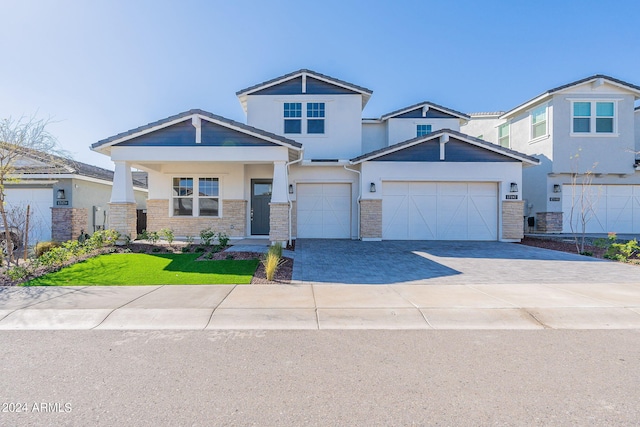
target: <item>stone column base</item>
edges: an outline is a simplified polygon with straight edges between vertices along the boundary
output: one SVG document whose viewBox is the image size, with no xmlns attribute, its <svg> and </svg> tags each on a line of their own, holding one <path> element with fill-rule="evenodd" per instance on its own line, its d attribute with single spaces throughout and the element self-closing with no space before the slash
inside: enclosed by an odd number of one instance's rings
<svg viewBox="0 0 640 427">
<path fill-rule="evenodd" d="M 279 242 L 285 245 L 289 238 L 289 203 L 270 203 L 270 227 L 269 238 L 272 243 Z"/>
<path fill-rule="evenodd" d="M 519 242 L 524 236 L 524 201 L 502 201 L 502 241 L 515 241 Z"/>
<path fill-rule="evenodd" d="M 362 199 L 360 202 L 360 237 L 362 241 L 371 240 L 382 240 L 382 200 L 378 199 Z"/>
<path fill-rule="evenodd" d="M 135 239 L 137 234 L 137 207 L 135 203 L 109 203 L 109 228 L 120 233 L 120 237 L 118 240 L 117 244 L 123 245 L 127 239 Z"/>
<path fill-rule="evenodd" d="M 52 219 L 52 232 L 51 237 L 53 241 L 62 242 L 70 240 L 77 239 L 82 232 L 89 233 L 94 230 L 88 230 L 88 210 L 85 208 L 59 208 L 51 207 Z M 36 242 L 28 242 L 30 244 Z"/>
<path fill-rule="evenodd" d="M 536 231 L 542 233 L 561 233 L 563 228 L 563 212 L 537 212 L 536 215 Z"/>
</svg>

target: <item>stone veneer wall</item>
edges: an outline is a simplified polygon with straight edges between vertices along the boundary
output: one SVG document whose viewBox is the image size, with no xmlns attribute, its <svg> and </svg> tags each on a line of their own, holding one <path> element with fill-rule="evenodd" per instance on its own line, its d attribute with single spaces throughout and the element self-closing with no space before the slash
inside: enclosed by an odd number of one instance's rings
<svg viewBox="0 0 640 427">
<path fill-rule="evenodd" d="M 563 228 L 563 216 L 562 212 L 537 212 L 536 215 L 536 231 L 543 233 L 561 233 Z"/>
<path fill-rule="evenodd" d="M 89 233 L 88 226 L 88 210 L 85 208 L 51 208 L 52 218 L 52 240 L 61 242 L 78 238 L 81 232 Z M 30 244 L 36 242 L 29 242 Z"/>
<path fill-rule="evenodd" d="M 269 240 L 272 242 L 284 242 L 289 240 L 289 203 L 270 203 L 270 227 Z"/>
<path fill-rule="evenodd" d="M 361 199 L 360 202 L 360 235 L 361 239 L 382 239 L 382 200 Z"/>
<path fill-rule="evenodd" d="M 125 239 L 124 236 L 128 236 L 132 239 L 135 239 L 137 232 L 137 207 L 136 203 L 109 203 L 109 228 L 118 231 L 121 236 L 118 243 L 124 243 Z"/>
<path fill-rule="evenodd" d="M 171 228 L 176 236 L 191 236 L 198 237 L 201 230 L 210 227 L 217 232 L 223 232 L 232 237 L 245 237 L 246 233 L 246 206 L 247 202 L 244 200 L 222 200 L 222 212 L 223 216 L 219 218 L 211 217 L 191 217 L 181 216 L 169 217 L 169 199 L 149 199 L 147 202 L 147 229 L 150 231 L 158 231 L 163 228 Z"/>
<path fill-rule="evenodd" d="M 516 240 L 520 241 L 524 236 L 524 201 L 502 201 L 502 240 Z"/>
</svg>

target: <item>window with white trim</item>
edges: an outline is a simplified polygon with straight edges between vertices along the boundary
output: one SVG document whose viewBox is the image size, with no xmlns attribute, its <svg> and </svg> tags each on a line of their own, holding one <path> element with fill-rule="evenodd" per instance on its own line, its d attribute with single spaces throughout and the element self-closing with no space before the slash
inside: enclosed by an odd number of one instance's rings
<svg viewBox="0 0 640 427">
<path fill-rule="evenodd" d="M 547 129 L 547 107 L 548 106 L 544 105 L 531 111 L 531 139 L 534 139 L 542 137 L 548 134 Z"/>
<path fill-rule="evenodd" d="M 302 103 L 284 103 L 284 134 L 298 134 L 302 133 Z"/>
<path fill-rule="evenodd" d="M 325 134 L 325 103 L 315 102 L 308 102 L 307 105 L 307 134 Z"/>
<path fill-rule="evenodd" d="M 509 123 L 504 123 L 504 124 L 498 126 L 498 144 L 503 147 L 508 148 L 510 148 L 510 130 Z"/>
<path fill-rule="evenodd" d="M 173 216 L 210 216 L 215 217 L 219 216 L 220 211 L 219 206 L 219 178 L 203 177 L 198 178 L 190 177 L 174 177 L 172 181 L 172 208 Z"/>
<path fill-rule="evenodd" d="M 420 124 L 419 123 L 416 127 L 416 136 L 419 137 L 427 135 L 431 133 L 432 131 L 432 125 Z"/>
<path fill-rule="evenodd" d="M 585 133 L 589 134 L 598 133 L 614 133 L 615 123 L 615 103 L 610 101 L 572 101 L 572 133 Z"/>
</svg>

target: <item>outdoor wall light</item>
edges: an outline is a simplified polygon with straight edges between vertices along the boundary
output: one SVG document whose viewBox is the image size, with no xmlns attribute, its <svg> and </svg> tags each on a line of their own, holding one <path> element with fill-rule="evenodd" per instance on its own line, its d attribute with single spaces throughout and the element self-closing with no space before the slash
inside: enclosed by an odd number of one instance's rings
<svg viewBox="0 0 640 427">
<path fill-rule="evenodd" d="M 57 192 L 57 199 L 61 200 L 64 199 L 65 199 L 65 190 L 63 189 L 59 189 Z"/>
<path fill-rule="evenodd" d="M 289 184 L 288 188 L 288 192 L 289 194 L 293 194 L 294 193 L 294 189 L 292 184 Z"/>
<path fill-rule="evenodd" d="M 510 192 L 513 193 L 517 193 L 518 191 L 518 187 L 517 183 L 513 182 L 510 185 Z"/>
<path fill-rule="evenodd" d="M 371 182 L 370 185 L 370 191 L 371 193 L 375 193 L 376 192 L 376 188 L 375 183 Z"/>
<path fill-rule="evenodd" d="M 561 186 L 558 184 L 554 184 L 553 187 L 553 192 L 556 193 L 560 193 L 561 191 Z"/>
</svg>

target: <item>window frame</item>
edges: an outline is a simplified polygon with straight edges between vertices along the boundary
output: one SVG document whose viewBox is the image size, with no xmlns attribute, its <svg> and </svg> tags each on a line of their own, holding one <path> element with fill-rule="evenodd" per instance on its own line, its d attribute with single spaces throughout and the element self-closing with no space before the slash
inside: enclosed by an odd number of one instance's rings
<svg viewBox="0 0 640 427">
<path fill-rule="evenodd" d="M 307 101 L 305 106 L 306 114 L 306 135 L 326 135 L 326 102 Z M 309 123 L 310 121 L 318 122 L 322 122 L 322 132 L 309 132 Z M 312 107 L 317 106 L 317 110 Z M 317 116 L 312 114 L 317 112 Z"/>
<path fill-rule="evenodd" d="M 430 134 L 433 132 L 433 128 L 432 124 L 417 123 L 416 126 L 416 138 L 425 136 Z M 426 127 L 426 133 L 420 133 L 420 127 Z"/>
<path fill-rule="evenodd" d="M 497 144 L 505 148 L 511 148 L 510 141 L 510 122 L 506 122 L 497 126 Z M 506 127 L 507 131 L 506 136 L 500 136 L 500 130 L 505 127 Z M 507 142 L 506 146 L 501 143 L 501 141 L 506 138 Z"/>
<path fill-rule="evenodd" d="M 302 121 L 303 102 L 284 102 L 282 106 L 283 126 L 283 134 L 288 135 L 300 135 L 304 133 L 303 124 L 302 126 L 303 119 Z M 287 132 L 287 122 L 295 122 L 299 123 L 299 132 Z M 291 105 L 297 105 L 300 107 L 292 110 L 287 108 L 287 107 Z M 287 115 L 292 112 L 300 114 L 298 115 Z"/>
<path fill-rule="evenodd" d="M 599 98 L 584 98 L 582 99 L 572 98 L 567 100 L 570 101 L 570 136 L 575 137 L 615 137 L 619 136 L 618 125 L 618 119 L 619 115 L 618 108 L 618 102 L 621 99 Z M 610 118 L 612 121 L 612 132 L 597 132 L 597 118 Z M 597 111 L 597 107 L 598 103 L 608 103 L 613 105 L 613 116 L 598 116 Z M 589 119 L 589 132 L 575 132 L 574 120 L 575 118 Z M 575 103 L 590 103 L 590 116 L 575 116 Z"/>
<path fill-rule="evenodd" d="M 222 177 L 217 175 L 184 174 L 181 175 L 175 175 L 171 177 L 171 194 L 169 206 L 169 217 L 182 218 L 223 218 L 222 187 Z M 174 190 L 174 186 L 173 184 L 175 179 L 191 179 L 193 183 L 192 192 L 191 196 L 176 196 L 173 194 Z M 218 183 L 218 187 L 217 196 L 208 196 L 206 195 L 200 196 L 200 179 L 216 179 Z M 192 200 L 192 211 L 191 215 L 176 215 L 174 211 L 174 199 L 187 198 Z M 218 215 L 200 215 L 200 199 L 216 199 L 218 203 Z"/>
<path fill-rule="evenodd" d="M 536 107 L 529 110 L 529 141 L 530 143 L 538 141 L 549 137 L 549 105 L 545 103 L 545 104 Z M 535 112 L 544 108 L 545 116 L 545 120 L 534 124 Z M 540 124 L 544 122 L 545 126 L 545 131 L 542 135 L 534 136 L 534 126 L 535 126 Z"/>
</svg>

